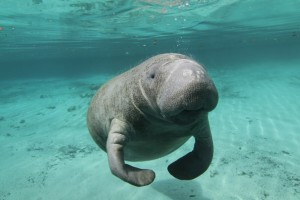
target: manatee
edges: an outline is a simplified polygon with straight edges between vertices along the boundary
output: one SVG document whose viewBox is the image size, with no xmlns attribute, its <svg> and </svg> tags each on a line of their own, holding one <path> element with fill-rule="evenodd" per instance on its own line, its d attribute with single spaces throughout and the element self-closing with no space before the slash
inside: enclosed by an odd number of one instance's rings
<svg viewBox="0 0 300 200">
<path fill-rule="evenodd" d="M 189 57 L 181 54 L 167 53 L 152 57 L 135 67 L 117 76 L 101 86 L 91 101 L 87 115 L 87 123 L 90 134 L 99 147 L 107 153 L 110 170 L 116 176 L 124 181 L 136 186 L 144 186 L 153 182 L 155 178 L 155 172 L 149 169 L 142 169 L 126 164 L 125 161 L 145 161 L 159 158 L 169 154 L 184 144 L 192 135 L 195 140 L 193 150 L 169 165 L 168 170 L 171 175 L 180 180 L 190 180 L 196 178 L 206 171 L 212 161 L 213 153 L 213 143 L 207 114 L 214 109 L 218 102 L 218 92 L 213 82 L 202 65 Z"/>
</svg>

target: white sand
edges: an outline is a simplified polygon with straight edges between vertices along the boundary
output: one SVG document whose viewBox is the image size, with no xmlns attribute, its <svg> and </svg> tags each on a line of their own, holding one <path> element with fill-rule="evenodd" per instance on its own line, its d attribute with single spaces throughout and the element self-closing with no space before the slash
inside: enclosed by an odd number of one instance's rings
<svg viewBox="0 0 300 200">
<path fill-rule="evenodd" d="M 179 181 L 167 173 L 167 165 L 189 151 L 193 145 L 193 140 L 189 140 L 183 147 L 170 155 L 160 159 L 148 162 L 133 163 L 135 166 L 155 169 L 157 178 L 153 184 L 142 188 L 138 188 L 123 182 L 111 174 L 108 167 L 106 154 L 99 149 L 91 138 L 86 127 L 86 113 L 88 104 L 94 91 L 91 86 L 109 79 L 105 76 L 75 79 L 22 80 L 1 82 L 0 123 L 0 200 L 18 200 L 22 199 L 39 200 L 100 200 L 130 199 L 135 200 L 172 199 L 176 200 L 195 199 L 207 200 L 212 199 L 232 200 L 237 199 L 270 199 L 274 200 L 289 199 L 300 199 L 300 147 L 300 70 L 298 63 L 285 64 L 284 70 L 278 62 L 276 66 L 272 63 L 257 63 L 253 66 L 220 66 L 219 70 L 210 70 L 211 75 L 215 81 L 220 93 L 220 101 L 218 107 L 210 115 L 210 120 L 215 146 L 215 152 L 212 165 L 205 174 L 192 181 Z"/>
</svg>

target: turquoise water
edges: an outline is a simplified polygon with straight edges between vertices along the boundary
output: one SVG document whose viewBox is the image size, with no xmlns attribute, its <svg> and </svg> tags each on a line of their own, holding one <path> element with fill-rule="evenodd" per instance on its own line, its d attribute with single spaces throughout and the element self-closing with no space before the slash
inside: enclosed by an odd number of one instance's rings
<svg viewBox="0 0 300 200">
<path fill-rule="evenodd" d="M 25 0 L 19 1 L 1 0 L 0 5 L 0 169 L 0 199 L 7 200 L 31 199 L 35 200 L 70 199 L 78 200 L 89 199 L 170 199 L 177 200 L 194 199 L 203 200 L 222 199 L 226 200 L 239 199 L 300 199 L 300 149 L 300 0 L 285 1 L 273 0 L 222 0 L 174 1 L 146 0 L 142 1 L 52 0 Z M 190 181 L 177 180 L 168 174 L 167 167 L 170 163 L 191 150 L 193 146 L 193 140 L 189 140 L 186 144 L 172 154 L 153 161 L 130 163 L 135 166 L 152 169 L 156 172 L 156 179 L 151 185 L 140 188 L 135 187 L 123 182 L 111 174 L 108 166 L 106 153 L 100 150 L 89 135 L 86 125 L 86 114 L 89 102 L 99 86 L 116 75 L 125 71 L 154 55 L 168 52 L 175 52 L 189 55 L 204 65 L 214 81 L 219 92 L 220 98 L 217 108 L 210 113 L 209 117 L 215 148 L 214 156 L 211 166 L 202 176 Z"/>
</svg>

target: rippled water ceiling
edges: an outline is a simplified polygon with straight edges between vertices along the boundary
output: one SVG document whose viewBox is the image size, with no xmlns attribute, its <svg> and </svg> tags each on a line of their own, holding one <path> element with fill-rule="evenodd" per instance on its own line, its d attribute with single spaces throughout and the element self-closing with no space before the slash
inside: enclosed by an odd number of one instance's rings
<svg viewBox="0 0 300 200">
<path fill-rule="evenodd" d="M 179 35 L 193 35 L 193 37 L 199 36 L 200 39 L 210 39 L 216 37 L 235 38 L 237 34 L 243 33 L 244 37 L 255 36 L 256 40 L 270 38 L 273 40 L 283 37 L 300 38 L 300 0 L 287 1 L 255 0 L 250 1 L 234 0 L 196 0 L 192 1 L 184 0 L 171 1 L 149 0 L 123 1 L 103 0 L 101 1 L 91 0 L 25 0 L 12 2 L 11 0 L 1 0 L 0 5 L 0 39 L 2 43 L 6 44 L 12 41 L 20 43 L 31 43 L 61 41 L 88 41 L 113 38 L 117 39 L 130 38 L 146 39 L 150 37 L 161 37 Z"/>
</svg>

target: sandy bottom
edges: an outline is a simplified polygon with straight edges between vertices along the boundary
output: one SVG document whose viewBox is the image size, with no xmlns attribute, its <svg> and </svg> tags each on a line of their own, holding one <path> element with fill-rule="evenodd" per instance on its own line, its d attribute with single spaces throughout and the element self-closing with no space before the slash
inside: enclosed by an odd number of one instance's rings
<svg viewBox="0 0 300 200">
<path fill-rule="evenodd" d="M 2 81 L 0 93 L 0 200 L 18 200 L 22 199 L 39 200 L 96 200 L 103 199 L 107 200 L 124 199 L 136 200 L 171 199 L 176 200 L 197 199 L 201 200 L 218 199 L 226 200 L 243 199 L 270 199 L 274 200 L 291 199 L 300 199 L 300 93 L 300 73 L 299 62 L 281 65 L 272 63 L 258 63 L 254 65 L 240 66 L 221 66 L 217 69 L 208 70 L 216 83 L 220 96 L 219 106 L 210 115 L 210 122 L 214 140 L 215 150 L 213 162 L 206 173 L 192 181 L 179 181 L 167 173 L 167 166 L 172 162 L 192 149 L 193 145 L 192 139 L 174 153 L 160 159 L 148 162 L 132 163 L 136 166 L 153 169 L 156 173 L 156 179 L 154 183 L 146 187 L 138 188 L 123 182 L 111 174 L 108 166 L 106 154 L 99 149 L 93 141 L 88 132 L 86 125 L 86 113 L 89 101 L 100 84 L 110 78 L 103 75 L 87 77 L 79 79 L 55 79 Z"/>
</svg>

